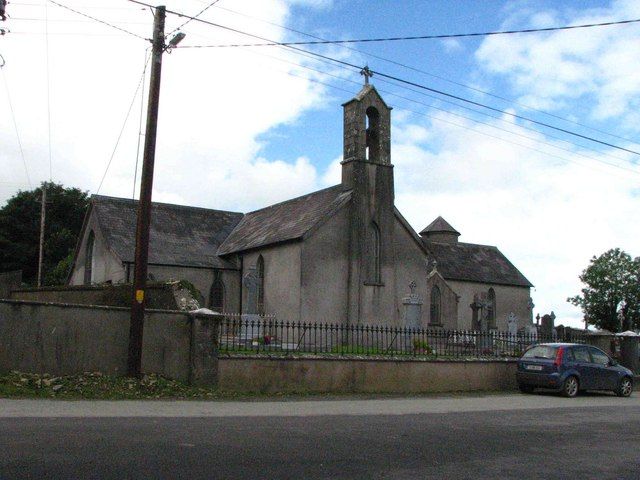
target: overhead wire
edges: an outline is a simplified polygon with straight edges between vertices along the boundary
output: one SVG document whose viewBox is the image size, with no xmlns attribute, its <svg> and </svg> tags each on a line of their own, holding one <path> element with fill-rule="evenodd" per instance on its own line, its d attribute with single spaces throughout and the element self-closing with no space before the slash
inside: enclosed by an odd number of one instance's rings
<svg viewBox="0 0 640 480">
<path fill-rule="evenodd" d="M 97 195 L 100 191 L 116 153 L 119 144 L 123 134 L 132 109 L 141 86 L 143 84 L 146 73 L 146 71 L 151 55 L 147 53 L 141 77 L 139 81 L 125 117 L 122 127 L 118 136 L 114 147 L 99 185 L 96 192 Z"/>
<path fill-rule="evenodd" d="M 139 159 L 140 153 L 141 139 L 143 135 L 143 125 L 144 107 L 145 79 L 146 69 L 147 68 L 143 69 L 142 84 L 142 92 L 140 98 L 140 107 L 139 126 L 137 139 L 136 154 L 136 158 L 134 170 L 133 190 L 132 195 L 132 199 L 135 199 L 135 195 L 137 178 Z M 149 46 L 145 52 L 145 67 L 147 62 L 146 56 L 148 53 Z"/>
<path fill-rule="evenodd" d="M 571 119 L 549 112 L 497 94 L 438 75 L 401 62 L 396 61 L 385 57 L 361 50 L 345 44 L 341 44 L 340 47 L 368 57 L 377 59 L 409 70 L 441 80 L 445 82 L 465 88 L 524 108 L 556 119 L 582 127 L 595 132 L 632 143 L 638 144 L 638 142 L 620 135 L 605 131 Z M 305 32 L 262 19 L 222 6 L 216 5 L 215 8 L 248 18 L 289 31 L 293 33 L 323 41 L 328 41 L 327 39 Z"/>
<path fill-rule="evenodd" d="M 81 12 L 70 7 L 59 3 L 54 0 L 44 0 L 52 3 L 57 6 L 87 18 L 125 33 L 143 40 L 150 41 L 150 39 L 140 35 L 108 22 L 97 18 L 88 14 Z"/>
<path fill-rule="evenodd" d="M 45 0 L 45 38 L 46 60 L 46 82 L 47 104 L 47 119 L 48 141 L 49 171 L 49 181 L 52 182 L 53 174 L 52 149 L 51 130 L 51 92 L 50 69 L 50 60 L 49 37 L 48 8 L 48 2 Z"/>
<path fill-rule="evenodd" d="M 512 34 L 533 33 L 557 31 L 598 27 L 628 24 L 639 23 L 640 19 L 632 19 L 626 20 L 558 27 L 537 28 L 517 30 L 494 31 L 486 32 L 413 36 L 387 37 L 352 39 L 318 40 L 310 41 L 279 42 L 280 45 L 287 46 L 322 45 L 335 44 L 371 43 L 384 42 L 419 40 L 460 38 L 503 35 Z M 265 43 L 223 44 L 209 45 L 206 48 L 250 47 L 254 47 L 273 46 L 273 43 Z"/>
<path fill-rule="evenodd" d="M 582 167 L 596 167 L 597 165 L 586 164 L 577 160 L 558 155 L 526 145 L 516 142 L 464 125 L 421 112 L 402 107 L 396 107 L 398 110 L 434 119 L 439 122 L 444 123 L 472 132 L 476 134 L 494 139 L 547 156 L 552 157 L 567 162 L 579 165 Z M 305 77 L 289 71 L 280 71 L 284 74 L 318 84 L 353 95 L 353 91 L 313 78 Z M 342 78 L 329 74 L 331 76 L 359 85 L 359 82 Z M 613 174 L 617 172 L 600 168 L 598 171 Z M 634 173 L 640 174 L 640 171 L 629 170 Z M 303 65 L 297 65 L 303 68 L 308 68 Z M 296 63 L 281 60 L 288 63 Z M 506 130 L 505 131 L 509 133 L 513 133 Z M 627 170 L 623 167 L 618 167 Z M 587 158 L 593 158 L 584 156 Z"/>
<path fill-rule="evenodd" d="M 640 156 L 640 152 L 597 139 L 590 136 L 584 135 L 543 122 L 510 112 L 486 105 L 480 102 L 467 99 L 458 95 L 452 94 L 391 75 L 380 71 L 370 70 L 371 73 L 402 83 L 439 94 L 446 97 L 451 98 L 487 109 L 541 126 L 616 149 L 628 152 Z M 280 42 L 276 41 L 231 27 L 212 22 L 199 18 L 191 18 L 195 21 L 236 33 L 254 38 L 290 49 L 301 51 L 319 58 L 323 58 L 332 62 L 353 68 L 360 71 L 362 67 L 343 60 L 338 59 L 315 52 L 303 49 L 293 45 L 288 45 L 284 42 Z M 180 12 L 175 12 L 171 10 L 165 10 L 169 14 L 188 16 Z M 183 47 L 179 46 L 176 48 L 207 48 L 207 46 L 197 46 Z M 131 2 L 143 5 L 148 5 L 137 0 L 128 0 Z"/>
<path fill-rule="evenodd" d="M 197 18 L 206 11 L 220 1 L 221 0 L 214 0 L 214 1 L 210 3 L 201 10 L 193 17 L 188 18 L 186 21 L 179 26 L 174 29 L 166 35 L 164 36 L 166 37 L 170 36 L 174 33 L 181 29 L 194 19 Z"/>
<path fill-rule="evenodd" d="M 609 166 L 636 174 L 640 175 L 640 171 L 629 168 L 559 146 L 552 143 L 543 141 L 539 139 L 493 125 L 489 123 L 442 109 L 380 88 L 379 92 L 427 107 L 436 109 L 457 117 L 472 121 L 490 128 L 501 131 L 553 148 L 560 150 Z M 511 141 L 502 137 L 495 136 L 468 126 L 459 124 L 439 117 L 422 112 L 418 112 L 404 107 L 398 109 L 411 113 L 426 117 L 496 139 L 524 148 L 581 165 L 586 165 L 575 160 L 557 155 L 519 143 Z M 357 81 L 349 79 L 291 61 L 258 52 L 247 50 L 253 54 L 264 56 L 324 75 L 325 75 L 350 83 L 360 85 Z M 290 72 L 284 72 L 289 73 L 294 77 L 301 78 L 338 90 L 353 94 L 352 91 L 336 86 L 332 84 L 307 77 L 302 77 Z M 520 125 L 517 125 L 518 128 L 526 128 Z M 573 145 L 578 147 L 585 148 L 579 145 Z"/>
<path fill-rule="evenodd" d="M 399 85 L 388 80 L 380 79 L 380 82 L 395 86 L 409 91 L 415 93 L 468 110 L 474 113 L 488 117 L 505 124 L 514 125 L 514 123 L 504 118 L 444 99 L 438 97 L 425 92 L 412 89 L 403 85 Z M 384 90 L 380 89 L 381 93 L 392 95 L 405 100 L 409 101 L 462 118 L 481 124 L 533 140 L 539 143 L 546 144 L 541 140 L 536 140 L 532 137 L 524 135 L 483 122 L 477 119 L 456 113 L 452 111 L 438 107 L 432 104 L 428 104 Z M 545 136 L 584 150 L 589 150 L 605 156 L 626 162 L 626 159 L 604 151 L 600 151 L 588 146 L 575 143 L 561 137 L 546 132 Z M 322 74 L 332 76 L 341 80 L 357 84 L 358 82 L 329 74 L 325 71 L 320 71 L 304 65 L 293 62 L 288 62 L 300 67 L 315 71 Z M 531 131 L 539 134 L 540 131 L 525 125 L 519 124 L 517 128 Z M 313 59 L 314 57 L 310 55 L 306 55 L 300 52 L 292 52 L 298 55 Z M 261 55 L 280 60 L 278 57 L 263 54 Z M 618 165 L 602 160 L 602 162 L 614 166 Z M 315 59 L 321 62 L 330 63 L 323 59 Z M 599 160 L 582 154 L 582 155 L 597 161 Z M 345 69 L 348 67 L 338 66 Z M 567 148 L 562 150 L 569 151 Z"/>
<path fill-rule="evenodd" d="M 0 70 L 2 74 L 8 101 L 9 108 L 12 118 L 13 123 L 18 145 L 26 176 L 29 187 L 31 190 L 32 186 L 31 181 L 23 148 L 23 147 L 13 106 L 8 82 L 6 75 L 5 68 L 6 64 L 4 58 L 0 54 Z"/>
</svg>

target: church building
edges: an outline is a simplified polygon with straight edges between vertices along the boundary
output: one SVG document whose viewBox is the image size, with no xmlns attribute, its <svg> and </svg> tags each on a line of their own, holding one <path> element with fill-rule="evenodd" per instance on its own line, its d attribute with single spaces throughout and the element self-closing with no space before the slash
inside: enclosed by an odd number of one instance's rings
<svg viewBox="0 0 640 480">
<path fill-rule="evenodd" d="M 496 247 L 458 242 L 459 232 L 440 216 L 417 234 L 394 205 L 394 170 L 391 159 L 391 110 L 372 85 L 368 84 L 352 99 L 344 104 L 344 149 L 341 184 L 245 214 L 158 203 L 153 203 L 149 255 L 149 272 L 151 280 L 190 280 L 201 292 L 207 307 L 228 313 L 271 314 L 281 320 L 346 324 L 366 324 L 455 329 L 507 329 L 508 318 L 522 328 L 532 323 L 530 289 L 532 285 Z M 93 195 L 80 236 L 69 281 L 70 285 L 132 282 L 137 201 Z M 413 314 L 407 315 L 410 304 Z"/>
</svg>

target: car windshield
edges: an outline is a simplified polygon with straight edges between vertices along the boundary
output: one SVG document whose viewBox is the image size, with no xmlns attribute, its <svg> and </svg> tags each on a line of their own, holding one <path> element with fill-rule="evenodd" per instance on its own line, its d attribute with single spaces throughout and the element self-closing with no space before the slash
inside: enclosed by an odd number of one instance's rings
<svg viewBox="0 0 640 480">
<path fill-rule="evenodd" d="M 542 345 L 538 345 L 531 348 L 524 353 L 523 358 L 534 358 L 551 359 L 555 359 L 558 347 Z"/>
</svg>

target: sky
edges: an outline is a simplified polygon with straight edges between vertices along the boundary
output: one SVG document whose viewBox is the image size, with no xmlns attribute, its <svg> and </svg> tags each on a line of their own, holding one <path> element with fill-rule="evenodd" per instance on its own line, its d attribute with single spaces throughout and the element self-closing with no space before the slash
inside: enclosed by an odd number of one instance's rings
<svg viewBox="0 0 640 480">
<path fill-rule="evenodd" d="M 490 110 L 374 75 L 371 81 L 392 108 L 392 155 L 398 208 L 418 232 L 440 214 L 461 233 L 460 241 L 498 246 L 533 284 L 534 313 L 556 313 L 556 324 L 581 326 L 582 313 L 565 299 L 580 292 L 579 275 L 592 257 L 616 246 L 639 256 L 640 155 L 614 147 L 640 152 L 640 76 L 636 71 L 640 52 L 640 24 L 526 34 L 299 47 L 495 108 Z M 219 44 L 256 43 L 257 39 L 193 20 L 180 29 L 187 35 L 180 47 L 164 55 L 153 198 L 157 201 L 245 212 L 339 183 L 342 148 L 342 105 L 363 87 L 358 70 L 283 47 L 211 47 Z M 0 23 L 8 33 L 0 37 L 1 72 L 0 103 L 0 205 L 17 192 L 50 180 L 102 195 L 137 197 L 142 152 L 138 145 L 146 101 L 148 76 L 142 77 L 154 19 L 149 9 L 124 0 L 58 0 L 61 6 L 42 0 L 17 0 L 7 4 L 8 21 Z M 201 14 L 200 19 L 279 42 L 324 39 L 347 39 L 464 33 L 563 26 L 640 18 L 640 2 L 632 0 L 603 1 L 357 0 L 220 0 Z M 166 1 L 168 10 L 195 16 L 212 2 L 208 0 Z M 165 31 L 169 33 L 187 20 L 169 12 Z"/>
</svg>

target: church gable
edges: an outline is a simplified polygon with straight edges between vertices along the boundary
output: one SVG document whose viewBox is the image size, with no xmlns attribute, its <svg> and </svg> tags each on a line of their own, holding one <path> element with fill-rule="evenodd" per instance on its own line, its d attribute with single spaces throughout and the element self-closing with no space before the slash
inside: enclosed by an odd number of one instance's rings
<svg viewBox="0 0 640 480">
<path fill-rule="evenodd" d="M 427 325 L 429 328 L 436 327 L 442 327 L 446 329 L 458 329 L 458 311 L 459 297 L 440 273 L 435 266 L 427 278 L 427 297 L 426 301 L 427 315 Z"/>
<path fill-rule="evenodd" d="M 259 210 L 246 214 L 220 247 L 217 255 L 226 255 L 288 241 L 300 239 L 311 231 L 321 222 L 334 214 L 351 199 L 351 192 L 343 190 L 342 186 L 339 185 L 315 192 Z"/>
</svg>

